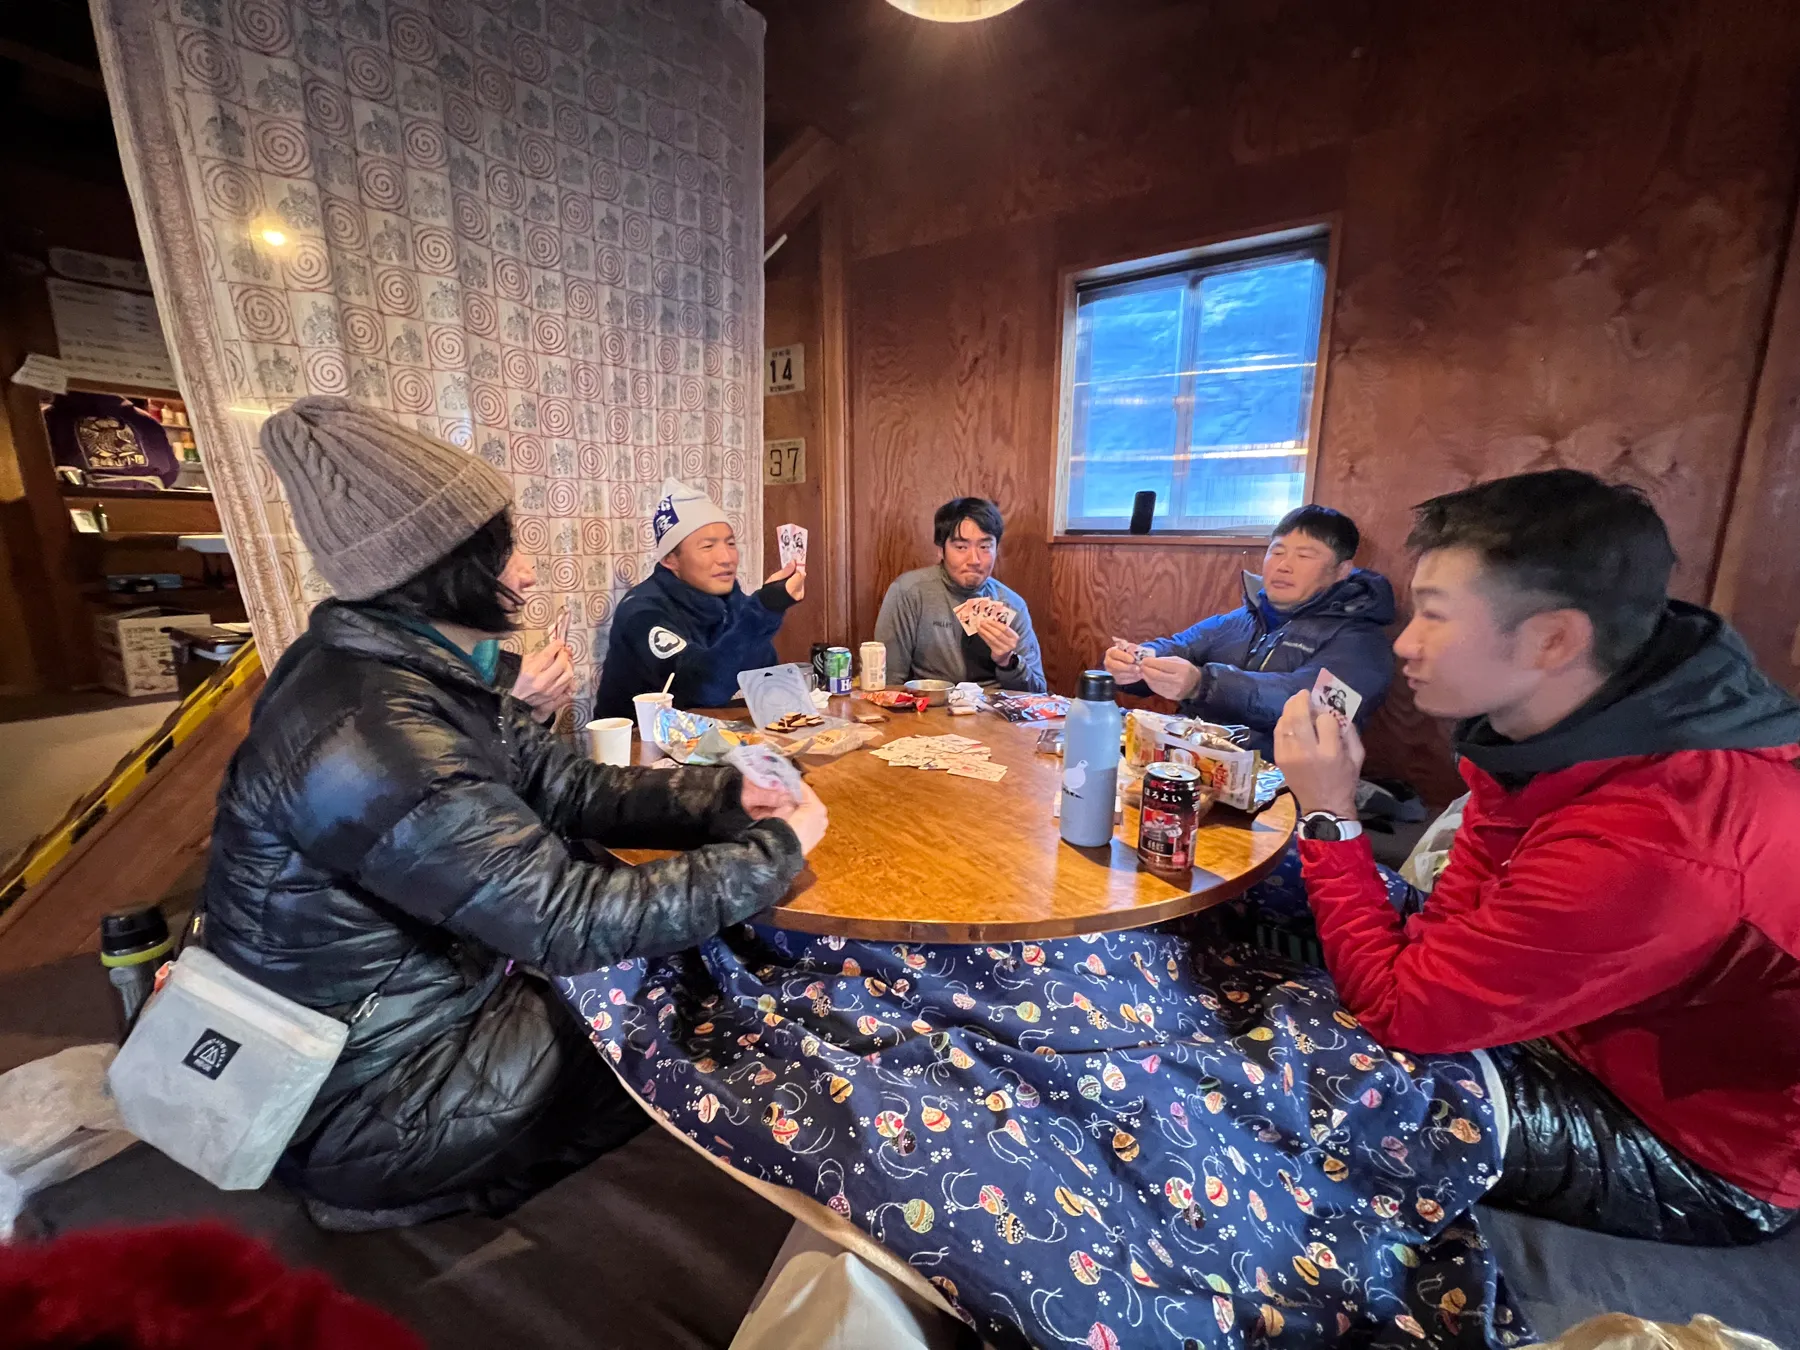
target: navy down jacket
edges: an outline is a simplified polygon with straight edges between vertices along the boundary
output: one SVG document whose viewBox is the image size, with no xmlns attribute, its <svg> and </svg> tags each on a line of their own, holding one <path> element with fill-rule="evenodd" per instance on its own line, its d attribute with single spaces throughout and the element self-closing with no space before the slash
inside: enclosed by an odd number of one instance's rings
<svg viewBox="0 0 1800 1350">
<path fill-rule="evenodd" d="M 1147 643 L 1158 655 L 1182 657 L 1203 669 L 1197 693 L 1181 705 L 1184 713 L 1218 723 L 1248 725 L 1251 745 L 1267 756 L 1272 752 L 1272 731 L 1289 696 L 1311 685 L 1324 667 L 1364 697 L 1355 720 L 1361 725 L 1380 702 L 1392 678 L 1394 657 L 1385 629 L 1396 616 L 1393 588 L 1382 574 L 1360 568 L 1295 610 L 1280 627 L 1271 628 L 1262 608 L 1262 577 L 1244 572 L 1244 606 L 1206 619 L 1182 632 Z M 1147 685 L 1129 686 L 1124 692 L 1149 693 Z"/>
</svg>

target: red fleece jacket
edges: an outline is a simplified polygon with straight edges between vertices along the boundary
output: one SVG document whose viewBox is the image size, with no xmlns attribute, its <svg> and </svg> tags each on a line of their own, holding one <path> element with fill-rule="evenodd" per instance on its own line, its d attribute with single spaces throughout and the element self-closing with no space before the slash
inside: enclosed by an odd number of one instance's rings
<svg viewBox="0 0 1800 1350">
<path fill-rule="evenodd" d="M 1422 913 L 1402 921 L 1389 904 L 1366 841 L 1301 843 L 1307 888 L 1329 967 L 1346 1006 L 1386 1045 L 1417 1052 L 1458 1052 L 1548 1036 L 1599 1079 L 1661 1138 L 1695 1161 L 1772 1204 L 1800 1208 L 1800 775 L 1793 766 L 1800 746 L 1764 750 L 1697 750 L 1586 762 L 1542 775 L 1512 793 L 1465 759 L 1460 769 L 1472 792 L 1447 866 Z"/>
</svg>

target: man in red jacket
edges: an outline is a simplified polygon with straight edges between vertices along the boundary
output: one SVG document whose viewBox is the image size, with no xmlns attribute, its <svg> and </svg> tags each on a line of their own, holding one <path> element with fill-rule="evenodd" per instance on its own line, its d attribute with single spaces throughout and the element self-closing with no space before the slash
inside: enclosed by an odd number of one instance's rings
<svg viewBox="0 0 1800 1350">
<path fill-rule="evenodd" d="M 1356 733 L 1296 695 L 1275 730 L 1275 756 L 1304 813 L 1300 846 L 1307 893 L 1327 962 L 1345 1004 L 1383 1044 L 1421 1053 L 1491 1049 L 1510 1107 L 1505 1164 L 1494 1202 L 1629 1236 L 1707 1245 L 1758 1241 L 1800 1215 L 1800 704 L 1758 673 L 1740 639 L 1716 614 L 1666 596 L 1674 556 L 1662 521 L 1641 494 L 1568 469 L 1488 482 L 1423 503 L 1408 543 L 1419 555 L 1413 581 L 1414 616 L 1394 646 L 1421 711 L 1457 721 L 1454 743 L 1471 796 L 1446 869 L 1420 912 L 1404 917 L 1390 904 L 1354 810 L 1363 750 Z"/>
</svg>

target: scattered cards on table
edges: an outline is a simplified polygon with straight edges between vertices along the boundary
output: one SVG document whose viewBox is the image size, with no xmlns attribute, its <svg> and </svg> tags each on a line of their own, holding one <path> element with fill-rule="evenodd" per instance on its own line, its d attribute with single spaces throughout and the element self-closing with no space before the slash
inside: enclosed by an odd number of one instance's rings
<svg viewBox="0 0 1800 1350">
<path fill-rule="evenodd" d="M 767 789 L 785 790 L 796 804 L 803 799 L 803 783 L 800 775 L 791 762 L 764 743 L 738 745 L 724 754 L 725 761 L 739 769 L 746 781 Z"/>
<path fill-rule="evenodd" d="M 790 562 L 794 562 L 803 568 L 806 564 L 808 533 L 806 528 L 791 523 L 779 525 L 777 530 L 779 559 L 779 566 L 785 569 Z"/>
<path fill-rule="evenodd" d="M 954 733 L 937 736 L 911 736 L 892 741 L 869 752 L 893 766 L 945 771 L 954 776 L 967 777 L 992 782 L 1005 778 L 1007 768 L 989 761 L 990 749 L 984 743 Z"/>
<path fill-rule="evenodd" d="M 1341 727 L 1347 727 L 1353 720 L 1363 698 L 1350 686 L 1322 667 L 1311 692 L 1311 707 L 1316 712 L 1333 712 Z"/>
<path fill-rule="evenodd" d="M 1008 627 L 1016 616 L 1015 610 L 996 599 L 978 596 L 965 601 L 953 610 L 966 635 L 973 635 L 983 621 L 992 620 Z"/>
</svg>

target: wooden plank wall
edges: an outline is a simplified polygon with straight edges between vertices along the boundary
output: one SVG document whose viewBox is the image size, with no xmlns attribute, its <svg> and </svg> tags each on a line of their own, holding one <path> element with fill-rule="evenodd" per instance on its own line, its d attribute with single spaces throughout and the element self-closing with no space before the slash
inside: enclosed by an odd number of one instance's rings
<svg viewBox="0 0 1800 1350">
<path fill-rule="evenodd" d="M 805 390 L 765 398 L 763 425 L 766 440 L 804 438 L 809 459 L 807 481 L 790 486 L 764 486 L 764 520 L 763 573 L 754 579 L 753 585 L 778 567 L 777 526 L 786 523 L 799 524 L 809 530 L 809 556 L 825 534 L 822 480 L 824 446 L 822 421 L 824 368 L 821 357 L 820 222 L 816 212 L 792 228 L 786 241 L 765 268 L 765 346 L 772 347 L 800 344 L 805 348 Z M 788 613 L 774 643 L 782 660 L 808 660 L 812 643 L 827 640 L 825 577 L 811 568 L 806 599 Z M 833 634 L 829 640 L 841 643 L 844 636 Z"/>
<path fill-rule="evenodd" d="M 1527 0 L 1512 6 L 1440 5 L 1426 1 L 1034 0 L 980 25 L 926 25 L 872 0 L 758 0 L 769 21 L 769 117 L 819 128 L 846 146 L 855 628 L 866 634 L 887 581 L 930 557 L 930 510 L 955 491 L 994 495 L 1010 520 L 1000 572 L 1037 614 L 1053 684 L 1066 688 L 1111 632 L 1160 632 L 1234 601 L 1241 549 L 1049 544 L 1061 268 L 1164 250 L 1193 239 L 1335 213 L 1341 252 L 1315 498 L 1353 513 L 1368 539 L 1363 560 L 1404 582 L 1410 504 L 1485 477 L 1562 464 L 1642 484 L 1667 517 L 1682 559 L 1676 589 L 1690 599 L 1708 596 L 1789 228 L 1800 143 L 1794 92 L 1800 72 L 1800 11 L 1793 6 L 1708 4 L 1705 0 Z M 1443 729 L 1412 711 L 1402 693 L 1380 717 L 1375 760 L 1443 796 L 1451 788 Z M 1767 658 L 1786 657 L 1800 603 L 1793 577 L 1748 588 L 1779 611 L 1752 625 Z"/>
</svg>

